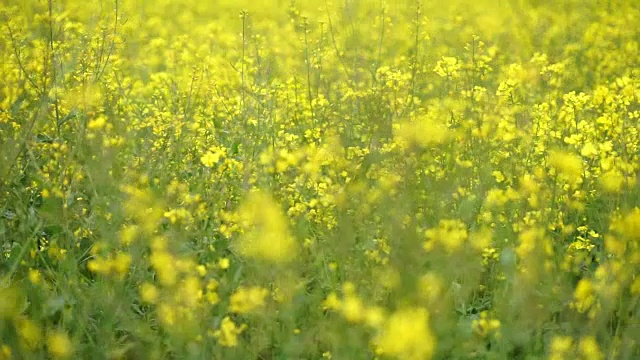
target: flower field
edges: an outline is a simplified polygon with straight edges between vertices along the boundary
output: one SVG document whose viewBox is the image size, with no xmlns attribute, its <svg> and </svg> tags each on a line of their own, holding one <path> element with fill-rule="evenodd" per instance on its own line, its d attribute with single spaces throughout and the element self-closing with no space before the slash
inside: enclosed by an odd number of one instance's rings
<svg viewBox="0 0 640 360">
<path fill-rule="evenodd" d="M 640 359 L 640 2 L 628 0 L 453 0 L 446 2 L 411 0 L 139 0 L 3 0 L 0 13 L 0 360 L 17 359 L 527 359 Z"/>
</svg>

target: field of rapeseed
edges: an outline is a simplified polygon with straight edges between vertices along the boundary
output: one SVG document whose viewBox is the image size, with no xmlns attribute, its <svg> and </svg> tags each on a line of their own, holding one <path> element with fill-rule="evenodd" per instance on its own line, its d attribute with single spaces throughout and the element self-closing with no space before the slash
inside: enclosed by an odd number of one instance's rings
<svg viewBox="0 0 640 360">
<path fill-rule="evenodd" d="M 448 2 L 411 0 L 138 0 L 3 0 L 0 13 L 0 359 L 551 359 L 639 359 L 640 349 L 640 3 L 630 0 L 453 0 Z"/>
</svg>

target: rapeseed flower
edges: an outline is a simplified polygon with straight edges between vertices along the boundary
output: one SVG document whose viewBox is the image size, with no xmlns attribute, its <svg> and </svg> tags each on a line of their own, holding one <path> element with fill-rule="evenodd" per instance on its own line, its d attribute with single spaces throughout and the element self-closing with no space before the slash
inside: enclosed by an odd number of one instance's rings
<svg viewBox="0 0 640 360">
<path fill-rule="evenodd" d="M 259 287 L 240 287 L 231 295 L 230 300 L 229 310 L 234 313 L 245 314 L 261 308 L 265 305 L 265 299 L 269 293 L 267 289 Z"/>
<path fill-rule="evenodd" d="M 565 177 L 568 182 L 575 184 L 579 183 L 582 179 L 584 168 L 582 159 L 576 155 L 568 152 L 560 151 L 552 151 L 549 156 L 549 163 L 557 172 Z"/>
<path fill-rule="evenodd" d="M 436 341 L 429 327 L 429 315 L 425 308 L 408 308 L 396 311 L 389 316 L 382 326 L 380 333 L 374 342 L 377 351 L 383 354 L 391 355 L 398 358 L 422 360 L 431 358 L 435 352 Z"/>
<path fill-rule="evenodd" d="M 243 324 L 239 326 L 234 323 L 227 315 L 222 321 L 219 329 L 214 332 L 214 335 L 218 340 L 222 346 L 229 347 L 236 347 L 238 344 L 238 336 L 245 330 L 247 326 Z"/>
<path fill-rule="evenodd" d="M 57 359 L 62 359 L 71 357 L 73 353 L 73 346 L 67 334 L 61 331 L 57 331 L 47 335 L 47 349 L 52 358 Z"/>
<path fill-rule="evenodd" d="M 263 192 L 252 192 L 247 197 L 238 211 L 239 216 L 244 231 L 238 240 L 237 246 L 241 254 L 248 257 L 257 258 L 276 263 L 285 263 L 294 260 L 297 253 L 297 244 L 289 228 L 287 220 L 276 202 L 267 194 Z"/>
</svg>

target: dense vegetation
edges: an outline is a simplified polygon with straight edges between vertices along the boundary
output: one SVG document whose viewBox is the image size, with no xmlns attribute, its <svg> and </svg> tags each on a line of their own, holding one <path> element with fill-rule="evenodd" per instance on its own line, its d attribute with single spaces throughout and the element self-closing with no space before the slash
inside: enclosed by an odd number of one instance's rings
<svg viewBox="0 0 640 360">
<path fill-rule="evenodd" d="M 0 13 L 0 359 L 75 358 L 114 359 L 640 359 L 640 105 L 640 2 L 619 0 L 401 1 L 333 0 L 157 0 L 151 1 L 3 0 Z"/>
</svg>

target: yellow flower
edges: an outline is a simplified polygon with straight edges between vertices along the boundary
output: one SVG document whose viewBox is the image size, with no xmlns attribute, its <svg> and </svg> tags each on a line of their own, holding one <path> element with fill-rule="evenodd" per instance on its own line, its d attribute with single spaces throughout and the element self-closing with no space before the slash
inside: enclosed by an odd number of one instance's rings
<svg viewBox="0 0 640 360">
<path fill-rule="evenodd" d="M 54 358 L 61 359 L 70 357 L 73 351 L 73 348 L 71 342 L 68 337 L 67 334 L 61 331 L 57 331 L 52 333 L 47 336 L 47 348 L 50 355 Z"/>
<path fill-rule="evenodd" d="M 504 175 L 501 171 L 497 170 L 492 172 L 492 177 L 493 175 L 496 181 L 496 182 L 501 183 L 506 179 Z"/>
<path fill-rule="evenodd" d="M 579 312 L 584 312 L 590 309 L 595 302 L 594 291 L 594 287 L 591 281 L 587 279 L 583 278 L 579 282 L 574 292 L 574 300 L 573 305 L 575 309 Z"/>
<path fill-rule="evenodd" d="M 214 146 L 203 155 L 200 160 L 203 165 L 207 167 L 212 167 L 219 162 L 221 158 L 223 158 L 226 154 L 226 149 L 220 147 Z"/>
<path fill-rule="evenodd" d="M 425 249 L 429 251 L 435 241 L 443 245 L 448 251 L 453 252 L 460 248 L 464 243 L 468 237 L 467 226 L 461 221 L 453 219 L 444 219 L 439 222 L 438 227 L 426 230 L 425 232 L 425 236 L 427 240 L 424 245 Z"/>
<path fill-rule="evenodd" d="M 219 283 L 214 279 L 210 279 L 206 285 L 206 291 L 204 296 L 206 300 L 209 304 L 214 305 L 218 303 L 219 301 L 219 297 L 216 291 L 219 285 Z"/>
<path fill-rule="evenodd" d="M 40 327 L 34 322 L 28 319 L 20 319 L 17 323 L 17 328 L 20 339 L 21 344 L 28 349 L 33 350 L 39 348 L 41 345 L 42 337 L 42 333 Z"/>
<path fill-rule="evenodd" d="M 361 300 L 357 296 L 356 294 L 346 294 L 341 307 L 342 312 L 345 319 L 351 322 L 359 322 L 364 320 L 365 314 L 365 308 Z"/>
<path fill-rule="evenodd" d="M 422 297 L 431 301 L 436 300 L 440 298 L 443 292 L 444 287 L 442 281 L 438 275 L 432 272 L 429 272 L 421 277 L 418 281 L 418 288 L 419 292 Z"/>
<path fill-rule="evenodd" d="M 8 345 L 4 344 L 0 346 L 0 360 L 8 360 L 13 359 L 13 353 L 12 349 Z"/>
<path fill-rule="evenodd" d="M 120 230 L 119 237 L 121 244 L 122 244 L 126 246 L 130 245 L 135 239 L 139 232 L 139 227 L 136 225 L 128 225 L 124 227 Z"/>
<path fill-rule="evenodd" d="M 617 193 L 621 191 L 624 185 L 625 181 L 625 177 L 617 171 L 612 170 L 602 174 L 599 180 L 600 184 L 604 190 L 610 193 Z"/>
<path fill-rule="evenodd" d="M 95 130 L 103 128 L 105 126 L 107 119 L 105 116 L 100 116 L 88 122 L 87 127 L 88 129 Z"/>
<path fill-rule="evenodd" d="M 156 250 L 151 253 L 150 261 L 153 267 L 158 274 L 158 278 L 161 284 L 167 286 L 171 286 L 176 283 L 177 279 L 177 275 L 175 265 L 176 263 L 174 257 L 166 251 L 162 250 Z"/>
<path fill-rule="evenodd" d="M 581 339 L 578 347 L 583 356 L 583 359 L 588 360 L 600 360 L 604 358 L 602 353 L 597 342 L 593 336 L 588 336 Z"/>
<path fill-rule="evenodd" d="M 423 308 L 412 308 L 400 310 L 392 314 L 383 325 L 382 330 L 374 342 L 379 352 L 395 356 L 399 358 L 411 360 L 421 360 L 430 359 L 433 355 L 436 343 L 436 341 L 429 327 L 429 319 L 428 312 Z"/>
<path fill-rule="evenodd" d="M 427 147 L 432 146 L 446 142 L 451 138 L 451 134 L 448 128 L 443 124 L 438 123 L 428 117 L 421 117 L 413 121 L 406 121 L 399 124 L 395 133 L 395 136 L 402 141 L 410 145 L 421 147 Z"/>
<path fill-rule="evenodd" d="M 297 253 L 296 243 L 289 229 L 287 219 L 276 202 L 267 194 L 263 192 L 251 192 L 237 213 L 242 220 L 244 227 L 244 232 L 238 241 L 238 245 L 240 253 L 247 257 L 257 258 L 276 263 L 288 262 L 294 259 Z"/>
<path fill-rule="evenodd" d="M 240 287 L 236 291 L 230 298 L 230 311 L 236 313 L 247 313 L 264 306 L 266 297 L 269 293 L 267 289 L 259 287 L 249 287 L 251 288 Z"/>
<path fill-rule="evenodd" d="M 238 342 L 237 337 L 246 329 L 246 325 L 237 326 L 229 317 L 225 317 L 222 321 L 219 330 L 214 331 L 214 335 L 218 340 L 222 346 L 229 347 L 233 347 L 237 346 Z"/>
<path fill-rule="evenodd" d="M 230 260 L 226 257 L 224 258 L 219 259 L 218 263 L 218 267 L 221 269 L 225 270 L 229 268 L 230 264 Z"/>
<path fill-rule="evenodd" d="M 140 288 L 140 292 L 141 300 L 148 303 L 154 303 L 157 301 L 159 294 L 158 290 L 153 284 L 147 283 L 143 283 Z"/>
<path fill-rule="evenodd" d="M 552 151 L 549 156 L 549 163 L 557 172 L 566 177 L 568 182 L 573 183 L 579 183 L 583 174 L 583 163 L 581 158 L 571 153 L 560 151 Z"/>
<path fill-rule="evenodd" d="M 581 152 L 581 155 L 588 158 L 592 158 L 598 155 L 598 150 L 596 146 L 592 143 L 591 142 L 587 142 L 582 148 L 580 154 Z"/>
<path fill-rule="evenodd" d="M 126 253 L 118 253 L 112 263 L 112 267 L 113 271 L 117 276 L 121 278 L 125 276 L 128 272 L 132 261 L 131 255 Z"/>
<path fill-rule="evenodd" d="M 340 308 L 341 304 L 341 302 L 338 297 L 336 293 L 332 292 L 327 297 L 323 302 L 323 305 L 322 303 L 324 309 L 328 309 L 335 310 Z"/>
<path fill-rule="evenodd" d="M 433 70 L 437 74 L 442 77 L 446 77 L 457 78 L 458 76 L 458 70 L 460 69 L 461 65 L 458 60 L 454 57 L 443 56 L 441 61 L 439 60 Z"/>
<path fill-rule="evenodd" d="M 370 307 L 365 310 L 364 321 L 368 326 L 375 328 L 379 327 L 384 321 L 385 315 L 383 309 L 379 307 L 373 306 L 375 307 Z"/>
<path fill-rule="evenodd" d="M 472 328 L 475 333 L 482 337 L 486 337 L 490 334 L 494 334 L 497 337 L 501 336 L 499 330 L 501 325 L 499 320 L 495 319 L 491 319 L 486 311 L 480 312 L 480 318 L 473 320 L 472 324 Z"/>
<path fill-rule="evenodd" d="M 623 217 L 619 218 L 613 220 L 611 226 L 612 230 L 615 230 L 625 237 L 629 239 L 640 240 L 640 208 L 636 207 Z"/>
<path fill-rule="evenodd" d="M 569 357 L 569 353 L 573 345 L 572 338 L 567 336 L 557 336 L 553 338 L 551 345 L 550 350 L 549 360 L 563 360 Z"/>
<path fill-rule="evenodd" d="M 165 303 L 161 303 L 157 308 L 157 314 L 158 318 L 162 324 L 169 327 L 175 325 L 177 320 L 176 307 L 171 304 Z"/>
<path fill-rule="evenodd" d="M 33 284 L 39 284 L 42 278 L 41 275 L 40 271 L 37 269 L 29 269 L 28 275 L 29 281 Z"/>
</svg>

